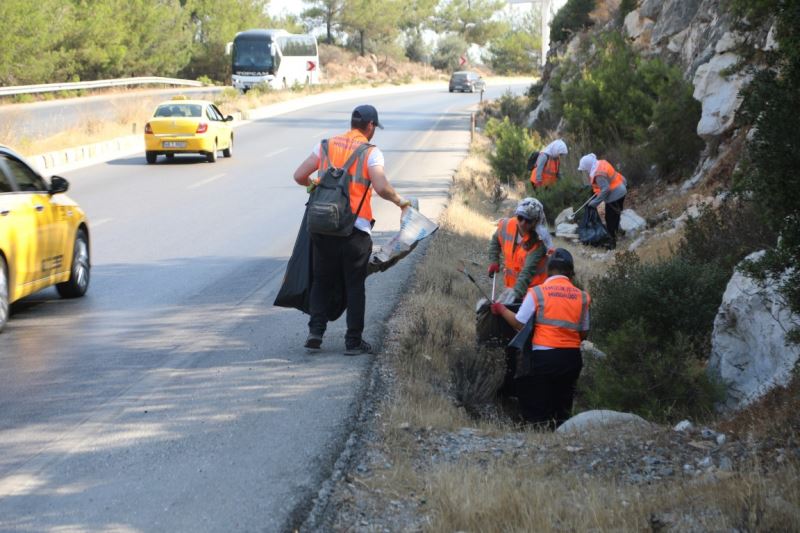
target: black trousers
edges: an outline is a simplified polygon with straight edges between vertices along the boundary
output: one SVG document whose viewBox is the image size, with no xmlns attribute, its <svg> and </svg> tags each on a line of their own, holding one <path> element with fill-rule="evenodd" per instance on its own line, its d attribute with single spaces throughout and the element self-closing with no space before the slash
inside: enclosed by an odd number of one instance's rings
<svg viewBox="0 0 800 533">
<path fill-rule="evenodd" d="M 310 297 L 310 311 L 309 330 L 310 334 L 322 336 L 327 326 L 326 304 L 331 298 L 331 292 L 337 284 L 337 280 L 342 279 L 345 287 L 347 305 L 346 320 L 347 324 L 346 345 L 352 345 L 361 341 L 364 328 L 365 310 L 365 283 L 368 263 L 372 250 L 372 241 L 370 235 L 355 228 L 349 237 L 340 237 L 312 234 L 313 260 L 312 259 L 313 279 Z"/>
<path fill-rule="evenodd" d="M 613 241 L 616 240 L 616 234 L 619 227 L 621 213 L 624 208 L 624 202 L 625 196 L 611 203 L 606 203 L 605 216 L 607 229 Z"/>
<path fill-rule="evenodd" d="M 548 350 L 533 350 L 532 375 L 516 379 L 514 386 L 523 417 L 527 422 L 550 429 L 554 429 L 569 418 L 571 414 L 576 384 L 582 368 L 582 359 L 580 349 L 559 348 Z"/>
</svg>

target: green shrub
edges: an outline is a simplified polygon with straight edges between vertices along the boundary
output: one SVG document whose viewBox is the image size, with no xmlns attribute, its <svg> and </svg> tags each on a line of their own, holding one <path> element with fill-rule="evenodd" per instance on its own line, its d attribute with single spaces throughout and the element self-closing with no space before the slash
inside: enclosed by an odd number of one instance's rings
<svg viewBox="0 0 800 533">
<path fill-rule="evenodd" d="M 605 276 L 593 280 L 591 284 L 592 306 L 592 336 L 601 343 L 624 322 L 641 320 L 648 334 L 666 342 L 672 339 L 674 332 L 679 332 L 697 343 L 698 349 L 694 356 L 705 357 L 715 316 L 730 274 L 712 262 L 695 264 L 679 256 L 657 264 L 642 264 L 635 253 L 625 252 L 617 254 L 615 263 Z"/>
<path fill-rule="evenodd" d="M 534 196 L 542 202 L 549 222 L 554 222 L 556 216 L 562 212 L 566 208 L 571 206 L 576 209 L 591 195 L 591 192 L 579 177 L 565 176 L 562 170 L 562 178 L 555 184 L 551 186 L 534 190 L 530 186 L 531 195 Z M 564 162 L 562 160 L 562 169 L 563 169 Z"/>
<path fill-rule="evenodd" d="M 533 149 L 533 144 L 527 130 L 512 123 L 507 116 L 501 122 L 493 118 L 489 119 L 485 130 L 487 135 L 493 140 L 495 144 L 493 152 L 489 154 L 489 161 L 492 169 L 499 178 L 508 182 L 515 180 L 524 180 L 528 175 L 526 164 L 528 156 Z"/>
<path fill-rule="evenodd" d="M 567 40 L 575 31 L 579 31 L 592 25 L 592 21 L 589 15 L 595 8 L 596 0 L 568 0 L 566 4 L 555 15 L 550 25 L 551 31 L 550 35 L 552 41 L 559 42 Z"/>
<path fill-rule="evenodd" d="M 688 220 L 684 234 L 677 251 L 680 256 L 689 261 L 697 264 L 712 261 L 725 272 L 731 274 L 735 266 L 746 256 L 752 252 L 765 248 L 775 242 L 776 235 L 763 220 L 763 216 L 752 202 L 743 200 L 725 202 L 718 210 L 707 209 L 696 219 Z"/>
<path fill-rule="evenodd" d="M 437 43 L 436 48 L 431 60 L 431 65 L 435 68 L 447 71 L 454 71 L 458 69 L 461 55 L 470 47 L 464 39 L 464 38 L 458 35 L 453 34 L 442 37 Z"/>
<path fill-rule="evenodd" d="M 530 100 L 525 96 L 516 96 L 509 89 L 498 99 L 499 103 L 499 110 L 502 117 L 508 117 L 513 124 L 520 127 L 525 127 L 527 124 L 528 115 L 530 111 Z"/>
<path fill-rule="evenodd" d="M 502 36 L 492 40 L 489 47 L 491 67 L 499 74 L 529 74 L 539 70 L 539 59 L 541 51 L 541 38 L 526 31 L 511 31 Z"/>
<path fill-rule="evenodd" d="M 690 338 L 672 329 L 668 335 L 654 335 L 644 319 L 629 319 L 621 322 L 607 335 L 603 348 L 607 355 L 603 359 L 587 361 L 586 370 L 579 383 L 580 402 L 587 408 L 608 409 L 635 413 L 647 419 L 662 422 L 672 422 L 686 417 L 697 419 L 712 413 L 714 402 L 721 399 L 722 388 L 710 381 L 703 364 L 694 354 L 694 344 Z"/>
<path fill-rule="evenodd" d="M 592 139 L 593 151 L 601 155 L 610 150 L 620 150 L 625 146 L 645 155 L 655 165 L 659 175 L 666 177 L 680 176 L 682 172 L 691 171 L 698 159 L 704 142 L 696 135 L 696 126 L 701 114 L 701 105 L 693 99 L 691 85 L 683 79 L 680 70 L 657 59 L 647 60 L 640 57 L 618 32 L 601 34 L 595 41 L 596 50 L 585 69 L 579 72 L 572 68 L 561 74 L 560 92 L 556 95 L 567 124 L 567 131 L 576 137 Z M 635 178 L 648 174 L 643 165 L 638 165 Z"/>
<path fill-rule="evenodd" d="M 770 278 L 778 282 L 779 289 L 791 310 L 800 314 L 800 245 L 800 211 L 797 200 L 800 195 L 800 179 L 797 170 L 800 165 L 800 116 L 795 110 L 800 109 L 800 33 L 800 1 L 761 0 L 752 3 L 736 0 L 733 5 L 752 18 L 776 17 L 777 50 L 766 57 L 770 67 L 759 72 L 745 91 L 741 119 L 755 128 L 754 134 L 748 142 L 740 171 L 735 177 L 737 188 L 751 197 L 765 215 L 768 225 L 782 236 L 776 246 L 748 267 L 748 271 L 763 279 Z M 800 327 L 790 334 L 794 340 L 800 341 Z"/>
</svg>

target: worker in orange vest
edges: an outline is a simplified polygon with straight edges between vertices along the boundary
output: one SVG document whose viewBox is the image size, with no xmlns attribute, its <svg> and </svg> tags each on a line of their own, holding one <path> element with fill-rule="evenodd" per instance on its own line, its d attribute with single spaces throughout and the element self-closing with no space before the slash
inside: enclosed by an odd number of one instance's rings
<svg viewBox="0 0 800 533">
<path fill-rule="evenodd" d="M 590 295 L 573 285 L 574 263 L 571 254 L 563 248 L 557 248 L 549 259 L 547 269 L 548 278 L 541 284 L 530 289 L 516 314 L 500 303 L 491 304 L 492 313 L 500 316 L 519 332 L 529 321 L 533 321 L 533 335 L 523 352 L 529 363 L 523 373 L 518 367 L 514 386 L 524 418 L 531 423 L 553 429 L 569 418 L 571 413 L 576 384 L 582 368 L 581 343 L 588 336 Z"/>
<path fill-rule="evenodd" d="M 560 156 L 568 154 L 568 149 L 566 144 L 562 139 L 557 139 L 549 144 L 540 152 L 530 176 L 531 183 L 535 189 L 541 187 L 548 187 L 555 184 L 560 178 Z"/>
<path fill-rule="evenodd" d="M 385 175 L 383 152 L 370 144 L 345 171 L 351 176 L 349 194 L 351 210 L 357 217 L 349 236 L 334 236 L 311 233 L 313 277 L 310 298 L 309 334 L 304 346 L 310 353 L 319 352 L 328 321 L 325 309 L 331 298 L 330 291 L 338 279 L 344 279 L 347 307 L 347 330 L 345 338 L 345 356 L 372 352 L 372 346 L 362 339 L 365 313 L 365 282 L 368 264 L 372 250 L 371 230 L 374 222 L 372 218 L 370 184 L 382 198 L 395 204 L 402 210 L 412 203 L 397 194 Z M 329 138 L 324 151 L 322 143 L 317 143 L 309 157 L 301 163 L 294 173 L 296 183 L 307 187 L 312 185 L 311 174 L 317 170 L 322 175 L 330 165 L 341 169 L 360 147 L 371 140 L 377 128 L 383 128 L 379 121 L 376 109 L 370 105 L 360 105 L 353 110 L 351 117 L 351 131 Z"/>
<path fill-rule="evenodd" d="M 507 290 L 501 299 L 510 303 L 515 299 L 521 300 L 530 286 L 540 284 L 546 277 L 546 253 L 553 245 L 549 234 L 542 204 L 535 198 L 524 198 L 516 208 L 514 217 L 500 219 L 489 244 L 489 254 L 491 263 L 488 268 L 488 275 L 492 277 L 501 270 L 500 263 L 500 254 L 503 256 L 504 285 Z"/>
<path fill-rule="evenodd" d="M 589 206 L 597 208 L 601 203 L 605 202 L 606 207 L 605 211 L 606 227 L 611 238 L 608 247 L 613 250 L 616 246 L 616 234 L 619 227 L 621 214 L 624 208 L 624 200 L 627 193 L 627 181 L 607 160 L 598 160 L 594 153 L 590 153 L 580 158 L 578 170 L 585 173 L 588 182 L 592 187 L 595 197 L 589 202 Z"/>
</svg>

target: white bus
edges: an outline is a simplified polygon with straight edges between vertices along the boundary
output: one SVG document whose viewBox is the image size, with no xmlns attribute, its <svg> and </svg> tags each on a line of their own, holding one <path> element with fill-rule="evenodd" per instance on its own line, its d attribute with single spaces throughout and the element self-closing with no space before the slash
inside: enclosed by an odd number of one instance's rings
<svg viewBox="0 0 800 533">
<path fill-rule="evenodd" d="M 288 88 L 296 84 L 318 84 L 320 80 L 320 68 L 317 41 L 313 35 L 305 34 L 291 34 L 284 30 L 253 29 L 237 33 L 232 43 L 227 44 L 226 53 L 232 56 L 232 86 L 245 92 L 257 84 L 267 84 L 275 89 Z"/>
</svg>

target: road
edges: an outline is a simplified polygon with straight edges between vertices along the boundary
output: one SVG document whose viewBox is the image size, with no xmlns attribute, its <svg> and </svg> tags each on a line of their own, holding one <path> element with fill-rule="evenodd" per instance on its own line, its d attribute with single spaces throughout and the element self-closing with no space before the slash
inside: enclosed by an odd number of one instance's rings
<svg viewBox="0 0 800 533">
<path fill-rule="evenodd" d="M 284 531 L 302 520 L 351 431 L 372 356 L 344 357 L 344 319 L 330 325 L 320 356 L 304 353 L 307 317 L 296 311 L 272 307 L 297 231 L 306 195 L 291 179 L 292 172 L 319 139 L 348 129 L 350 112 L 363 98 L 320 105 L 237 127 L 234 156 L 209 165 L 201 157 L 185 156 L 170 164 L 145 165 L 143 154 L 69 172 L 70 193 L 90 216 L 93 260 L 92 283 L 86 298 L 61 301 L 51 289 L 19 302 L 0 341 L 0 531 Z M 452 173 L 467 151 L 469 115 L 479 96 L 428 89 L 410 93 L 370 97 L 386 127 L 373 140 L 385 152 L 387 174 L 402 195 L 419 197 L 423 213 L 435 218 L 445 203 Z M 413 261 L 406 260 L 387 272 L 369 277 L 366 339 L 380 346 L 384 324 L 407 286 Z M 386 241 L 399 226 L 399 209 L 375 196 L 375 243 Z M 487 97 L 499 96 L 507 87 L 489 87 Z"/>
</svg>

